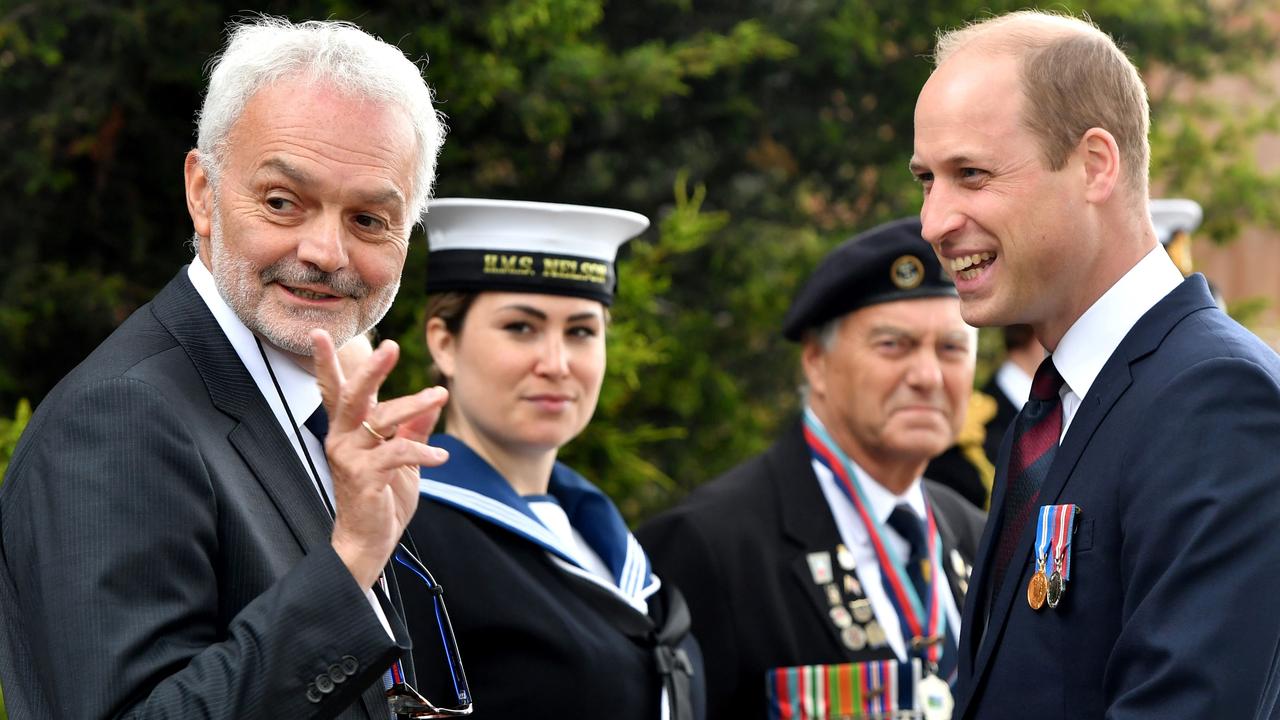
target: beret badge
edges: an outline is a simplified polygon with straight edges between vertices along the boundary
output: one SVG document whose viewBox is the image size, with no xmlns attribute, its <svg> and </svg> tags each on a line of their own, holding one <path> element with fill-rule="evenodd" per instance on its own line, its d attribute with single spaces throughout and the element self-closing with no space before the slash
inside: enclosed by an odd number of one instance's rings
<svg viewBox="0 0 1280 720">
<path fill-rule="evenodd" d="M 924 266 L 921 260 L 913 255 L 903 255 L 895 260 L 891 267 L 891 280 L 896 287 L 902 290 L 908 290 L 916 288 L 924 281 Z"/>
</svg>

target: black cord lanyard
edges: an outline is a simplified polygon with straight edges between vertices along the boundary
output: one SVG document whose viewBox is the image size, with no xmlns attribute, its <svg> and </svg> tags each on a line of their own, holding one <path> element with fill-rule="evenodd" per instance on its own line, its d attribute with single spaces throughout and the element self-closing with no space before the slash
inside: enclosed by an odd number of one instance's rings
<svg viewBox="0 0 1280 720">
<path fill-rule="evenodd" d="M 471 698 L 452 628 L 443 600 L 443 590 L 417 556 L 417 549 L 407 528 L 403 536 L 413 548 L 412 552 L 401 542 L 391 558 L 408 569 L 425 583 L 433 598 L 436 618 L 456 697 L 463 706 L 456 709 L 439 709 L 427 703 L 423 706 L 434 712 L 413 712 L 420 707 L 415 702 L 402 700 L 408 709 L 401 709 L 393 705 L 397 713 L 409 717 L 444 717 L 469 715 L 471 711 Z M 255 334 L 254 339 L 298 442 L 322 501 L 331 518 L 336 519 L 336 514 L 283 391 L 260 339 Z M 393 689 L 405 685 L 402 662 L 397 658 L 391 670 L 395 685 Z M 401 622 L 408 625 L 402 610 L 390 602 L 391 610 L 398 615 Z M 389 600 L 390 594 L 385 585 L 385 577 L 379 576 Z M 408 691 L 421 700 L 410 687 Z"/>
<path fill-rule="evenodd" d="M 324 487 L 315 465 L 310 455 L 303 437 L 279 382 L 260 339 L 255 334 L 254 339 L 281 402 L 285 410 L 286 415 L 294 432 L 322 501 L 331 518 L 336 519 L 335 510 Z"/>
</svg>

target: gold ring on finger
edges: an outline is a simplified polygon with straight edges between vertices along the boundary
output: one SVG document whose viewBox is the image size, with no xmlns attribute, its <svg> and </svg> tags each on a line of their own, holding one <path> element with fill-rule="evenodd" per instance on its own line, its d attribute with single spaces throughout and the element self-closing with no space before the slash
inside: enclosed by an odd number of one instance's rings
<svg viewBox="0 0 1280 720">
<path fill-rule="evenodd" d="M 386 441 L 390 438 L 378 432 L 367 420 L 361 422 L 361 426 L 371 435 L 379 441 Z M 395 434 L 393 430 L 391 434 Z"/>
</svg>

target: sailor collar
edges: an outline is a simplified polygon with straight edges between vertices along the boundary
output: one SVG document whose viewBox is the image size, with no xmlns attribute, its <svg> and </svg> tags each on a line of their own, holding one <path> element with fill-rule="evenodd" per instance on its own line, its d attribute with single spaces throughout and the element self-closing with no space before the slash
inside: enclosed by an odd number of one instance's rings
<svg viewBox="0 0 1280 720">
<path fill-rule="evenodd" d="M 561 568 L 609 590 L 639 612 L 647 613 L 646 599 L 658 589 L 659 583 L 641 546 L 630 532 L 617 508 L 607 496 L 582 476 L 560 462 L 554 463 L 547 494 L 553 496 L 561 506 L 573 526 L 610 569 L 614 582 L 610 584 L 583 566 L 571 548 L 541 522 L 530 506 L 492 466 L 456 437 L 436 433 L 428 442 L 451 453 L 445 465 L 421 469 L 419 489 L 422 496 L 495 524 L 543 548 L 551 554 Z"/>
</svg>

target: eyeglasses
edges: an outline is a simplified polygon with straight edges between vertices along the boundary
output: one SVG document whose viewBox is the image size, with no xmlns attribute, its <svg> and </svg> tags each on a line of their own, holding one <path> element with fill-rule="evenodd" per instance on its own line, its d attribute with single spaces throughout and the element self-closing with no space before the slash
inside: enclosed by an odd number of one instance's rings
<svg viewBox="0 0 1280 720">
<path fill-rule="evenodd" d="M 401 544 L 393 556 L 396 561 L 423 581 L 432 596 L 435 615 L 457 702 L 457 706 L 442 708 L 433 704 L 405 682 L 398 661 L 393 668 L 393 685 L 386 693 L 391 710 L 398 716 L 413 719 L 446 718 L 466 716 L 472 714 L 472 700 L 462 664 L 459 651 L 443 597 L 443 590 L 420 560 Z"/>
</svg>

